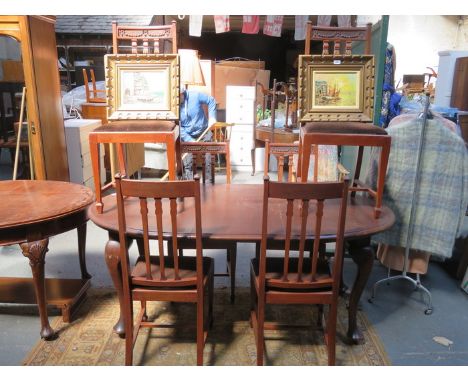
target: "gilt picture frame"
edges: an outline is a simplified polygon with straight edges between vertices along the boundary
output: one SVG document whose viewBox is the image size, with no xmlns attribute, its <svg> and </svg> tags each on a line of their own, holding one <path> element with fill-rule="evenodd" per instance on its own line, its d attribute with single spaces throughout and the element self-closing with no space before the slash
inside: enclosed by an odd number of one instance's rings
<svg viewBox="0 0 468 382">
<path fill-rule="evenodd" d="M 162 120 L 179 120 L 179 72 L 180 68 L 178 55 L 174 54 L 161 55 L 157 54 L 144 55 L 140 54 L 110 54 L 104 56 L 106 78 L 107 116 L 109 120 L 138 120 L 142 119 L 149 120 L 155 119 Z"/>
<path fill-rule="evenodd" d="M 372 122 L 374 109 L 374 55 L 368 55 L 328 56 L 316 55 L 300 55 L 298 71 L 298 98 L 300 110 L 300 122 L 327 121 L 343 121 Z"/>
</svg>

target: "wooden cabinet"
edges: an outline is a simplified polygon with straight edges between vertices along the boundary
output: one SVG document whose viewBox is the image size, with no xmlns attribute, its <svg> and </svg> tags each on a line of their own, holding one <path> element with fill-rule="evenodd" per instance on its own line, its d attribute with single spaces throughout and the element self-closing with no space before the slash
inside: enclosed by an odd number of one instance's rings
<svg viewBox="0 0 468 382">
<path fill-rule="evenodd" d="M 55 18 L 47 16 L 0 16 L 0 34 L 12 37 L 20 42 L 24 72 L 25 84 L 27 91 L 27 105 L 28 121 L 31 132 L 31 147 L 35 177 L 37 179 L 43 179 L 69 181 L 69 175 L 61 99 L 55 33 Z"/>
<path fill-rule="evenodd" d="M 451 99 L 451 106 L 460 109 L 458 110 L 468 111 L 468 57 L 461 57 L 456 59 L 453 81 Z"/>
<path fill-rule="evenodd" d="M 70 182 L 82 184 L 91 188 L 94 189 L 94 182 L 92 170 L 92 166 L 90 152 L 89 137 L 89 133 L 101 126 L 101 119 L 71 119 L 65 121 L 65 127 L 66 137 L 69 168 Z M 100 167 L 101 165 L 101 183 L 105 183 L 105 174 L 103 157 L 104 155 L 104 150 L 101 150 Z"/>
</svg>

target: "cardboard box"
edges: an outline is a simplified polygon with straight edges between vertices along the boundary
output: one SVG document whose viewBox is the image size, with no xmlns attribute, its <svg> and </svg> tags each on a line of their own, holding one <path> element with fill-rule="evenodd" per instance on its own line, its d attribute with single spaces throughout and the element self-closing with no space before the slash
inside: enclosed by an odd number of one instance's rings
<svg viewBox="0 0 468 382">
<path fill-rule="evenodd" d="M 264 70 L 265 68 L 265 62 L 263 61 L 243 60 L 242 61 L 238 60 L 222 60 L 218 62 L 217 61 L 217 65 L 228 66 L 245 68 L 258 69 Z"/>
<path fill-rule="evenodd" d="M 226 109 L 226 86 L 255 86 L 257 82 L 261 83 L 265 88 L 269 88 L 270 74 L 269 70 L 256 69 L 240 67 L 235 67 L 227 65 L 217 64 L 215 66 L 215 92 L 214 96 L 218 104 L 219 109 Z M 260 88 L 257 88 L 257 100 L 262 100 L 262 96 Z"/>
</svg>

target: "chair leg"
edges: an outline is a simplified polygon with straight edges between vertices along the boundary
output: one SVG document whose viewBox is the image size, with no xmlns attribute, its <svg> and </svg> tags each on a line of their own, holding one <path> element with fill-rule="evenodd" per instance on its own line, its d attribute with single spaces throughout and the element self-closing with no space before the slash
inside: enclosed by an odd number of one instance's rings
<svg viewBox="0 0 468 382">
<path fill-rule="evenodd" d="M 131 299 L 127 301 L 124 314 L 125 330 L 125 366 L 132 366 L 133 362 L 133 334 L 134 330 L 133 317 L 133 304 Z"/>
<path fill-rule="evenodd" d="M 227 250 L 227 259 L 229 270 L 231 289 L 231 293 L 230 297 L 231 303 L 233 303 L 235 299 L 235 293 L 236 271 L 237 249 L 237 243 L 232 243 Z"/>
<path fill-rule="evenodd" d="M 141 300 L 141 309 L 142 309 L 144 313 L 142 317 L 142 321 L 146 322 L 147 320 L 148 322 L 147 309 L 147 305 L 145 300 Z"/>
<path fill-rule="evenodd" d="M 202 296 L 197 303 L 197 366 L 203 366 L 203 359 L 204 337 L 204 304 L 203 291 L 201 292 Z"/>
<path fill-rule="evenodd" d="M 336 334 L 337 312 L 337 306 L 338 302 L 336 302 L 331 304 L 329 310 L 329 316 L 327 322 L 327 334 L 328 366 L 334 366 L 336 362 Z"/>
<path fill-rule="evenodd" d="M 263 366 L 264 350 L 264 328 L 265 308 L 263 299 L 258 296 L 257 305 L 257 362 L 257 366 Z"/>
<path fill-rule="evenodd" d="M 213 266 L 211 271 L 211 275 L 209 289 L 209 307 L 208 316 L 209 324 L 208 322 L 209 328 L 212 328 L 213 324 L 213 319 L 214 321 L 213 314 L 214 292 L 214 266 Z"/>
</svg>

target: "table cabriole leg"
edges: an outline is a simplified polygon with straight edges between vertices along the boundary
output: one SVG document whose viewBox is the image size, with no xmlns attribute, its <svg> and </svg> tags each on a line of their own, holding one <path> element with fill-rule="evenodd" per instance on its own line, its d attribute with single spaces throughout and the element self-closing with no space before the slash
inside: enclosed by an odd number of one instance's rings
<svg viewBox="0 0 468 382">
<path fill-rule="evenodd" d="M 108 241 L 105 248 L 105 259 L 110 275 L 118 296 L 120 311 L 119 319 L 113 328 L 114 332 L 118 334 L 121 338 L 125 338 L 125 327 L 122 313 L 124 310 L 124 304 L 125 304 L 123 291 L 122 276 L 120 260 L 120 244 L 118 236 L 111 233 L 110 232 Z M 134 240 L 127 237 L 127 249 Z"/>
<path fill-rule="evenodd" d="M 48 250 L 49 239 L 43 239 L 42 240 L 34 241 L 20 244 L 23 255 L 29 259 L 29 263 L 31 267 L 36 297 L 41 323 L 41 330 L 40 334 L 42 339 L 49 340 L 57 339 L 57 335 L 55 332 L 50 326 L 47 313 L 47 305 L 45 291 L 45 280 L 44 275 L 45 255 Z"/>
<path fill-rule="evenodd" d="M 86 223 L 77 227 L 78 241 L 79 262 L 80 266 L 81 275 L 82 279 L 91 279 L 91 275 L 87 272 L 85 253 L 86 243 L 87 225 Z"/>
<path fill-rule="evenodd" d="M 348 315 L 349 323 L 347 335 L 348 339 L 354 344 L 362 343 L 364 339 L 362 334 L 357 327 L 357 313 L 359 300 L 365 287 L 372 269 L 374 256 L 374 251 L 370 245 L 370 238 L 349 241 L 349 252 L 353 260 L 357 265 L 358 268 L 356 276 L 350 295 L 349 300 Z"/>
</svg>

